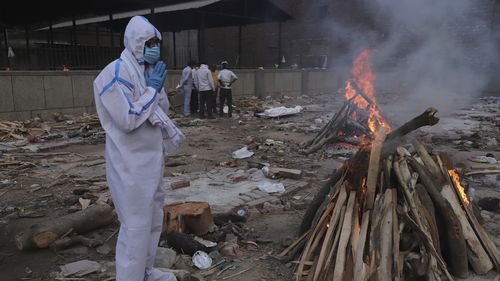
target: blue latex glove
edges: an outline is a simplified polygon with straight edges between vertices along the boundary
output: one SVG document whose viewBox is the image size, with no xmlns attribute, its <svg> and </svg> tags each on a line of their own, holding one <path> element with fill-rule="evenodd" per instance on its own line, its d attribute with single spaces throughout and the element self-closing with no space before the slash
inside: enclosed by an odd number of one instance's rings
<svg viewBox="0 0 500 281">
<path fill-rule="evenodd" d="M 167 73 L 167 71 L 165 63 L 161 61 L 160 61 L 155 64 L 153 71 L 150 73 L 146 70 L 145 75 L 146 85 L 153 88 L 158 92 L 160 92 L 163 86 Z"/>
</svg>

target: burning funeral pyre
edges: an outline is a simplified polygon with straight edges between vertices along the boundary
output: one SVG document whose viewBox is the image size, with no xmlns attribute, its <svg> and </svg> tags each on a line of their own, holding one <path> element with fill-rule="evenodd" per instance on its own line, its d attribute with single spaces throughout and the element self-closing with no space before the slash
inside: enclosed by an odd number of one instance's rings
<svg viewBox="0 0 500 281">
<path fill-rule="evenodd" d="M 348 133 L 350 128 L 356 128 L 349 137 L 354 137 L 360 130 L 365 132 L 357 137 L 362 139 L 358 147 L 358 152 L 339 169 L 334 172 L 329 180 L 318 193 L 306 213 L 301 228 L 303 235 L 287 252 L 300 255 L 299 262 L 295 270 L 295 280 L 453 280 L 453 276 L 462 278 L 468 276 L 469 264 L 476 274 L 483 274 L 493 269 L 500 270 L 500 254 L 494 243 L 475 217 L 472 206 L 461 184 L 458 173 L 452 169 L 447 157 L 430 153 L 424 145 L 417 140 L 409 141 L 403 136 L 423 126 L 436 124 L 439 120 L 435 115 L 438 110 L 431 108 L 392 132 L 390 126 L 382 117 L 376 103 L 373 87 L 374 76 L 365 59 L 369 52 L 363 51 L 355 63 L 353 73 L 354 79 L 347 82 L 346 90 L 347 102 L 331 121 L 309 145 L 309 152 L 319 149 L 323 144 L 337 140 Z M 352 127 L 354 121 L 359 123 Z"/>
<path fill-rule="evenodd" d="M 383 118 L 376 99 L 374 87 L 374 83 L 376 76 L 371 67 L 371 62 L 372 50 L 363 50 L 356 59 L 353 66 L 352 73 L 353 78 L 347 81 L 345 85 L 345 97 L 347 100 L 342 107 L 334 116 L 320 131 L 315 138 L 304 144 L 305 148 L 304 153 L 309 154 L 319 150 L 323 145 L 334 143 L 341 143 L 347 145 L 358 145 L 364 141 L 370 141 L 379 127 L 389 130 L 390 127 L 387 121 Z"/>
</svg>

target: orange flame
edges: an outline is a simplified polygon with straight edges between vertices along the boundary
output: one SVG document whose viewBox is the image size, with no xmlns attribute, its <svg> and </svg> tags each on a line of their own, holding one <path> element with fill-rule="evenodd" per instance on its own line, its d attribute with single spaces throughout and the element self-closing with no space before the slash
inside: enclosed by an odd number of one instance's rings
<svg viewBox="0 0 500 281">
<path fill-rule="evenodd" d="M 461 183 L 460 180 L 458 173 L 455 169 L 450 169 L 449 168 L 448 173 L 450 176 L 461 197 L 462 198 L 466 205 L 470 205 L 470 202 L 464 188 Z"/>
<path fill-rule="evenodd" d="M 366 49 L 361 51 L 357 58 L 355 59 L 352 71 L 353 80 L 346 81 L 345 92 L 345 97 L 350 100 L 360 108 L 368 111 L 369 117 L 367 121 L 370 130 L 374 135 L 378 128 L 382 127 L 386 128 L 389 133 L 391 128 L 387 121 L 382 117 L 378 108 L 374 85 L 376 75 L 372 69 L 371 64 L 372 50 Z M 369 100 L 368 100 L 355 89 L 353 83 L 356 83 Z M 353 114 L 353 118 L 357 119 L 357 114 Z"/>
</svg>

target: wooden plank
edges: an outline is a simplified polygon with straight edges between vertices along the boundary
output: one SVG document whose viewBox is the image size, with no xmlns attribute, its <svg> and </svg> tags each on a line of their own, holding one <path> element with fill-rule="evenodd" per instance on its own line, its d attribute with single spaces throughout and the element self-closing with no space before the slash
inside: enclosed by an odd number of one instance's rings
<svg viewBox="0 0 500 281">
<path fill-rule="evenodd" d="M 381 280 L 392 280 L 392 261 L 393 253 L 392 244 L 393 236 L 392 238 L 393 230 L 393 210 L 395 202 L 392 201 L 393 197 L 392 193 L 393 189 L 386 189 L 384 197 L 383 207 L 384 209 L 381 221 L 380 234 L 380 263 L 377 269 L 377 277 Z"/>
<path fill-rule="evenodd" d="M 442 175 L 438 166 L 427 151 L 424 146 L 421 142 L 415 139 L 412 143 L 415 149 L 423 162 L 424 162 L 425 166 L 435 178 L 439 181 L 443 179 Z"/>
<path fill-rule="evenodd" d="M 296 275 L 296 280 L 299 281 L 301 277 L 304 272 L 304 263 L 307 262 L 309 257 L 309 253 L 315 238 L 318 234 L 318 232 L 324 230 L 325 226 L 324 223 L 325 223 L 328 216 L 333 210 L 334 206 L 334 204 L 329 204 L 326 209 L 323 213 L 317 224 L 314 225 L 314 229 L 310 236 L 308 237 L 308 241 L 301 256 L 299 264 L 297 268 Z M 346 192 L 343 188 L 341 188 L 345 191 L 341 191 L 341 194 Z"/>
<path fill-rule="evenodd" d="M 393 213 L 393 220 L 394 218 L 393 227 L 393 265 L 395 273 L 394 274 L 394 281 L 398 281 L 402 280 L 402 268 L 400 260 L 400 251 L 399 246 L 400 242 L 399 221 L 396 210 L 397 206 L 397 191 L 395 188 L 392 193 L 393 197 L 394 207 L 392 211 Z"/>
<path fill-rule="evenodd" d="M 484 274 L 488 272 L 493 268 L 493 264 L 471 226 L 468 220 L 464 211 L 460 205 L 458 199 L 451 186 L 445 185 L 442 190 L 441 193 L 445 199 L 449 202 L 453 210 L 457 215 L 459 221 L 462 227 L 464 237 L 466 241 L 468 248 L 468 258 L 469 262 L 474 270 L 478 274 Z"/>
<path fill-rule="evenodd" d="M 371 148 L 369 164 L 366 184 L 367 188 L 366 198 L 365 203 L 364 210 L 372 210 L 374 203 L 375 195 L 377 180 L 379 172 L 380 158 L 382 147 L 385 139 L 387 135 L 387 130 L 384 128 L 380 128 L 376 136 Z"/>
<path fill-rule="evenodd" d="M 354 256 L 354 280 L 365 280 L 366 272 L 366 265 L 363 260 L 363 255 L 365 247 L 367 235 L 370 222 L 371 211 L 367 209 L 363 214 L 359 239 Z"/>
<path fill-rule="evenodd" d="M 344 272 L 345 263 L 347 258 L 346 254 L 348 243 L 352 228 L 352 218 L 354 202 L 356 197 L 356 191 L 351 191 L 349 197 L 348 203 L 346 209 L 345 217 L 343 223 L 341 231 L 342 231 L 340 236 L 339 245 L 337 252 L 337 257 L 335 263 L 334 272 L 334 276 L 333 280 L 342 280 Z"/>
<path fill-rule="evenodd" d="M 399 161 L 395 160 L 393 163 L 393 170 L 395 175 L 402 190 L 407 203 L 409 205 L 411 213 L 415 219 L 414 221 L 408 214 L 404 214 L 406 220 L 415 224 L 414 226 L 416 231 L 419 232 L 422 237 L 422 241 L 426 243 L 426 247 L 432 255 L 436 260 L 439 267 L 449 280 L 454 280 L 447 268 L 447 266 L 443 260 L 440 255 L 436 250 L 432 242 L 430 234 L 425 232 L 423 226 L 421 219 L 412 195 L 410 192 L 408 185 L 403 179 L 400 169 Z"/>
<path fill-rule="evenodd" d="M 497 272 L 500 272 L 500 253 L 494 242 L 484 228 L 480 224 L 470 208 L 463 200 L 455 187 L 454 190 L 457 197 L 467 215 L 468 218 L 476 234 L 484 248 L 487 252 L 495 266 Z"/>
<path fill-rule="evenodd" d="M 283 257 L 285 256 L 294 248 L 304 239 L 308 236 L 311 231 L 310 230 L 306 232 L 295 241 L 289 246 L 285 249 L 279 254 L 278 255 L 279 257 Z"/>
<path fill-rule="evenodd" d="M 484 174 L 498 174 L 500 173 L 500 169 L 496 169 L 494 170 L 490 169 L 486 169 L 486 170 L 475 171 L 467 172 L 466 171 L 465 176 L 477 175 Z"/>
<path fill-rule="evenodd" d="M 337 228 L 337 227 L 341 213 L 340 214 L 341 208 L 344 204 L 346 199 L 345 196 L 340 196 L 339 199 L 335 203 L 335 207 L 328 225 L 328 229 L 325 236 L 325 239 L 322 245 L 318 261 L 318 265 L 315 271 L 313 280 L 316 280 L 319 275 L 319 271 L 323 268 L 323 263 L 329 250 L 332 246 L 332 242 L 334 238 L 334 232 Z"/>
<path fill-rule="evenodd" d="M 331 265 L 335 262 L 337 255 L 336 255 L 339 243 L 340 237 L 342 231 L 341 227 L 339 227 L 336 232 L 334 241 L 330 251 L 328 254 L 328 258 L 325 263 L 325 268 L 324 266 L 323 270 L 320 275 L 320 280 L 324 280 L 325 278 L 329 279 L 333 278 L 333 273 L 334 267 Z M 339 225 L 342 225 L 345 218 L 345 212 L 346 206 L 343 206 L 341 212 Z"/>
</svg>

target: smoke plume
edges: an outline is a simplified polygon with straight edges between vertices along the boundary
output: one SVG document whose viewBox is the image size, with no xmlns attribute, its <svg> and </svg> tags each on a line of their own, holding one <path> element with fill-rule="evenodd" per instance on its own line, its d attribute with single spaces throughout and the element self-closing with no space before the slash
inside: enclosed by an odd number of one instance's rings
<svg viewBox="0 0 500 281">
<path fill-rule="evenodd" d="M 362 48 L 373 48 L 374 69 L 377 73 L 377 93 L 391 97 L 391 102 L 382 106 L 385 112 L 397 117 L 410 116 L 421 112 L 430 106 L 438 107 L 442 116 L 468 104 L 471 100 L 480 96 L 493 74 L 492 67 L 494 63 L 498 64 L 496 42 L 492 21 L 494 19 L 495 1 L 491 0 L 359 0 L 356 9 L 358 15 L 357 20 L 331 22 L 334 36 L 345 42 L 348 56 L 352 60 Z M 363 25 L 353 23 L 363 21 Z"/>
</svg>

